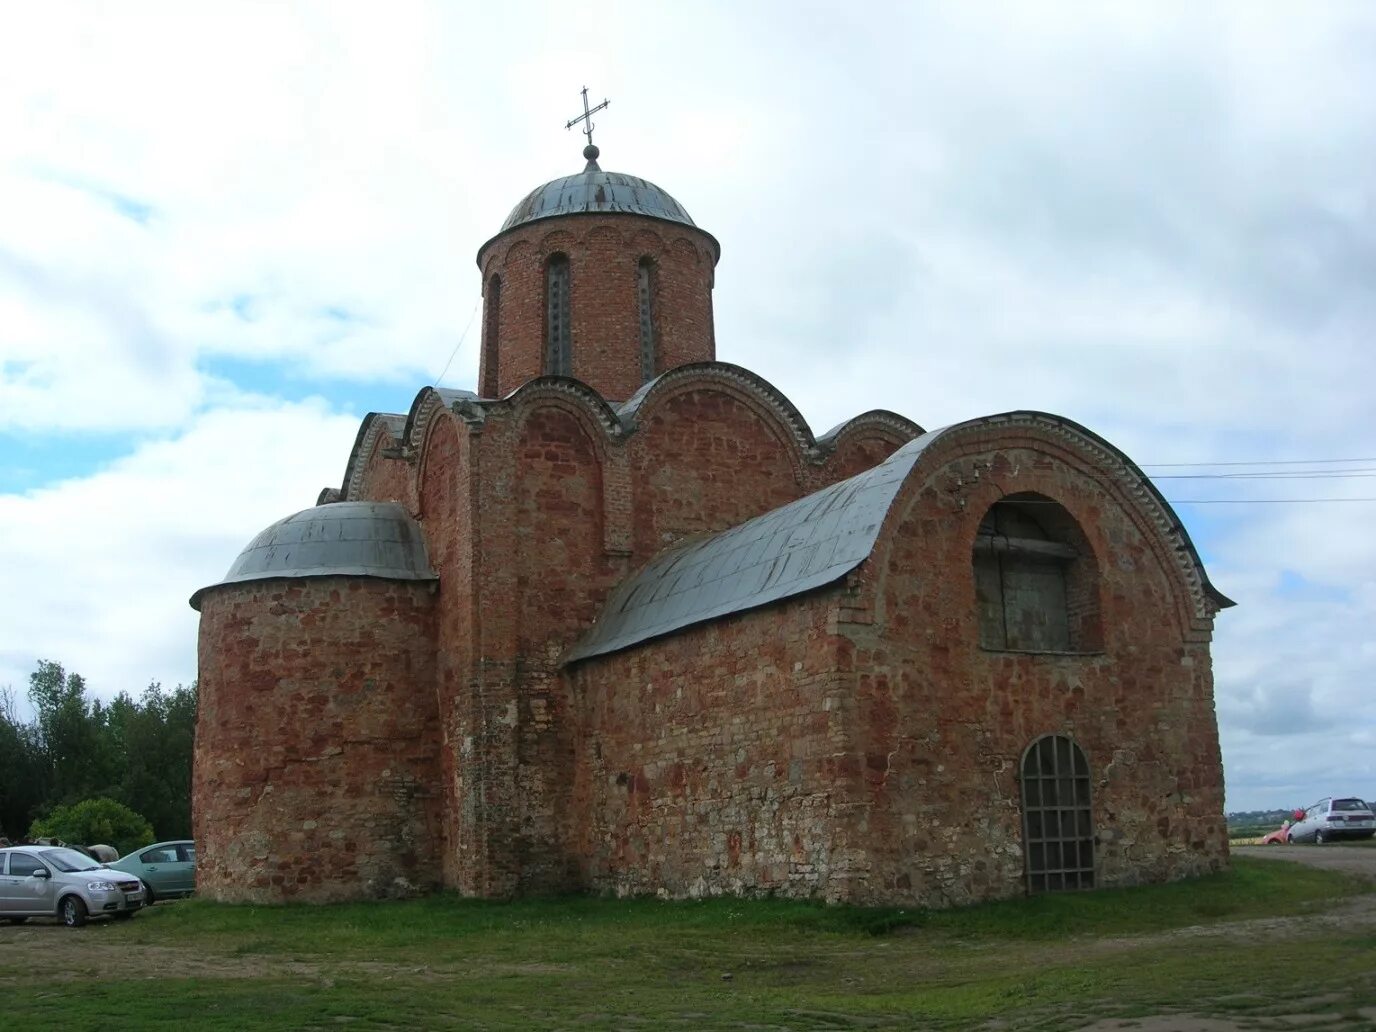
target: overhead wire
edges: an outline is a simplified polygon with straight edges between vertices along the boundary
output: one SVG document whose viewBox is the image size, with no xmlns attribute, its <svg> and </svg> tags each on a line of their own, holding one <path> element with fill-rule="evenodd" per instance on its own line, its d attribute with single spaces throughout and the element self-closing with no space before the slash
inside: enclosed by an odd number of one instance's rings
<svg viewBox="0 0 1376 1032">
<path fill-rule="evenodd" d="M 433 386 L 438 386 L 447 372 L 458 351 L 464 342 L 475 317 L 481 297 L 475 303 L 463 330 L 441 371 L 431 382 Z"/>
</svg>

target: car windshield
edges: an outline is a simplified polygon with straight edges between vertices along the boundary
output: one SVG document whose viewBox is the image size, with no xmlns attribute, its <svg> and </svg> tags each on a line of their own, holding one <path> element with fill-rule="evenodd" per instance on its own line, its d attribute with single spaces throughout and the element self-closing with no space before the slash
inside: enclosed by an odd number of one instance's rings
<svg viewBox="0 0 1376 1032">
<path fill-rule="evenodd" d="M 1355 798 L 1335 800 L 1332 805 L 1332 810 L 1337 811 L 1364 811 L 1368 809 L 1367 805 L 1363 800 Z"/>
<path fill-rule="evenodd" d="M 48 863 L 62 872 L 70 873 L 97 869 L 98 865 L 92 862 L 91 858 L 75 850 L 66 848 L 49 848 L 41 851 L 39 855 Z"/>
</svg>

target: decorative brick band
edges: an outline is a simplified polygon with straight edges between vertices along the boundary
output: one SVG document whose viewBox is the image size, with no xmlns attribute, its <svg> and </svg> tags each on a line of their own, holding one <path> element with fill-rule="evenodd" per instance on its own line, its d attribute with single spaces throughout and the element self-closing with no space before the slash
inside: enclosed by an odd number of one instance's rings
<svg viewBox="0 0 1376 1032">
<path fill-rule="evenodd" d="M 399 447 L 402 442 L 401 434 L 406 422 L 406 417 L 399 414 L 371 412 L 365 417 L 361 424 L 347 463 L 341 488 L 330 501 L 343 501 L 358 500 L 361 496 L 364 476 L 369 458 L 382 440 L 384 447 Z M 325 500 L 323 496 L 316 504 L 323 504 Z"/>
</svg>

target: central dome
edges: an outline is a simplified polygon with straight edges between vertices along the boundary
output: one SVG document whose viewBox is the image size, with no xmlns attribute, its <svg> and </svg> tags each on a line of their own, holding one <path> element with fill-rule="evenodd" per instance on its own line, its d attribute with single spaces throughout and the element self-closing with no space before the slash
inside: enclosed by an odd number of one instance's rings
<svg viewBox="0 0 1376 1032">
<path fill-rule="evenodd" d="M 684 208 L 667 191 L 644 179 L 620 173 L 602 171 L 593 161 L 582 173 L 556 179 L 536 188 L 518 203 L 502 225 L 500 233 L 542 218 L 579 213 L 619 212 L 642 215 L 691 226 L 695 224 Z"/>
</svg>

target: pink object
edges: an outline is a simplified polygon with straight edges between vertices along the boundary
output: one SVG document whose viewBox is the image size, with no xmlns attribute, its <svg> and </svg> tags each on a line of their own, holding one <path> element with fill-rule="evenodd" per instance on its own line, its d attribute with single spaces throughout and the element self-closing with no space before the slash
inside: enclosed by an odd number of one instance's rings
<svg viewBox="0 0 1376 1032">
<path fill-rule="evenodd" d="M 1290 821 L 1283 821 L 1281 828 L 1266 835 L 1261 839 L 1261 844 L 1288 844 L 1289 836 Z"/>
</svg>

